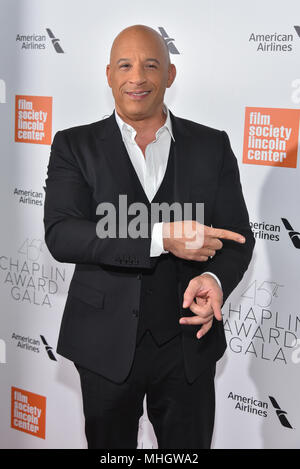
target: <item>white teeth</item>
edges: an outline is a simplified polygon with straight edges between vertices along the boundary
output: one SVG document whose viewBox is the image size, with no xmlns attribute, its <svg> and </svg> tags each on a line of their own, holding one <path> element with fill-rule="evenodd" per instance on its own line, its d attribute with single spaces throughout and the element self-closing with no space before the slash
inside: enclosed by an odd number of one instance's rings
<svg viewBox="0 0 300 469">
<path fill-rule="evenodd" d="M 136 93 L 132 93 L 133 95 L 138 96 L 144 95 L 150 93 L 146 91 L 147 92 Z"/>
</svg>

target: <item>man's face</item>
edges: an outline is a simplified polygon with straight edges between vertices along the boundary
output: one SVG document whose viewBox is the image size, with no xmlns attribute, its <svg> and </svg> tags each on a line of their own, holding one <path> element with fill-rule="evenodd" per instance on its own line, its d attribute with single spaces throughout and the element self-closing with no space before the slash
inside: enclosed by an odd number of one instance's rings
<svg viewBox="0 0 300 469">
<path fill-rule="evenodd" d="M 112 48 L 110 64 L 107 67 L 107 76 L 108 82 L 114 96 L 116 109 L 119 114 L 133 120 L 140 120 L 158 115 L 161 111 L 166 88 L 171 86 L 175 78 L 176 70 L 174 65 L 168 63 L 167 55 L 161 42 L 153 35 L 142 32 L 131 31 L 120 35 L 115 42 Z"/>
</svg>

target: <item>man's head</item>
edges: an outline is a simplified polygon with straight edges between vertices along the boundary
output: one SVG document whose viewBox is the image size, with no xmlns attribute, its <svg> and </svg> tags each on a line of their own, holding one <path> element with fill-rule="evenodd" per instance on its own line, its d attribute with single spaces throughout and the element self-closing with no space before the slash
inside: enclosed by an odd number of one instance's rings
<svg viewBox="0 0 300 469">
<path fill-rule="evenodd" d="M 170 63 L 170 59 L 168 49 L 162 37 L 152 28 L 142 25 L 135 25 L 122 30 L 115 39 L 112 46 L 110 56 L 110 62 L 106 70 L 108 83 L 112 90 L 115 101 L 116 110 L 122 116 L 130 120 L 135 121 L 142 120 L 160 115 L 162 110 L 165 90 L 172 85 L 176 75 L 176 69 L 174 65 Z"/>
</svg>

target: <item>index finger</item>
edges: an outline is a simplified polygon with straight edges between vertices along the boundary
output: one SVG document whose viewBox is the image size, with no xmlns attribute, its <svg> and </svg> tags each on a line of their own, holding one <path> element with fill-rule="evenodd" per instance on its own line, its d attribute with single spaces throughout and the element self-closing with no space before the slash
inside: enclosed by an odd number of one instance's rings
<svg viewBox="0 0 300 469">
<path fill-rule="evenodd" d="M 222 319 L 222 314 L 221 309 L 222 305 L 221 301 L 219 301 L 214 299 L 211 301 L 211 305 L 214 313 L 215 318 L 219 321 L 223 320 Z"/>
<path fill-rule="evenodd" d="M 246 240 L 245 237 L 238 233 L 231 231 L 223 229 L 211 228 L 210 236 L 212 236 L 218 238 L 230 240 L 243 244 Z"/>
</svg>

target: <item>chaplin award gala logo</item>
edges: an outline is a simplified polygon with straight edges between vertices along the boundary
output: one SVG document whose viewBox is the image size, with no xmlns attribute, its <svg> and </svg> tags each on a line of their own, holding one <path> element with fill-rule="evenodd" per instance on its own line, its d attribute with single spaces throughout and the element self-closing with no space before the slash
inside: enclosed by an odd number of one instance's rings
<svg viewBox="0 0 300 469">
<path fill-rule="evenodd" d="M 27 238 L 21 244 L 14 256 L 10 253 L 0 254 L 0 279 L 9 291 L 9 296 L 14 300 L 21 303 L 29 305 L 45 306 L 51 308 L 56 296 L 65 283 L 69 281 L 66 277 L 66 268 L 57 264 L 53 264 L 50 260 L 43 262 L 46 251 L 46 246 L 44 240 L 32 238 Z"/>
<path fill-rule="evenodd" d="M 51 145 L 52 121 L 52 97 L 17 95 L 15 99 L 15 142 Z"/>
<path fill-rule="evenodd" d="M 297 362 L 291 357 L 295 351 L 298 343 L 300 327 L 300 315 L 296 312 L 292 311 L 280 310 L 277 305 L 277 299 L 288 292 L 283 293 L 286 287 L 276 281 L 254 279 L 242 292 L 239 303 L 233 305 L 230 301 L 223 310 L 224 318 L 224 327 L 228 344 L 228 350 L 234 354 L 259 360 L 265 363 L 272 363 L 280 365 L 286 365 Z"/>
<path fill-rule="evenodd" d="M 245 114 L 244 144 L 243 153 L 243 164 L 249 164 L 293 168 L 297 168 L 297 159 L 299 130 L 300 110 L 296 109 L 258 108 L 246 107 Z"/>
</svg>

